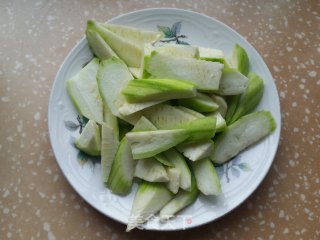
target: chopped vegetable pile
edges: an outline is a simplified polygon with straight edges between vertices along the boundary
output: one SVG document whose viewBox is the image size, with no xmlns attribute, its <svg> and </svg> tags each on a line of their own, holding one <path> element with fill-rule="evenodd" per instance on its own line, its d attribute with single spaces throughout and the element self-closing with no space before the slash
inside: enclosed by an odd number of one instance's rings
<svg viewBox="0 0 320 240">
<path fill-rule="evenodd" d="M 114 194 L 125 195 L 130 193 L 133 182 L 137 181 L 139 185 L 133 204 L 127 227 L 127 231 L 140 226 L 152 215 L 159 213 L 161 221 L 167 221 L 179 211 L 194 202 L 199 194 L 210 195 L 219 195 L 223 191 L 214 165 L 226 163 L 243 150 L 273 132 L 276 126 L 271 113 L 267 111 L 252 112 L 260 102 L 264 89 L 264 82 L 256 73 L 250 72 L 249 58 L 244 48 L 236 44 L 230 59 L 226 58 L 222 50 L 186 45 L 163 43 L 159 41 L 164 35 L 160 32 L 153 32 L 125 26 L 97 22 L 90 19 L 87 24 L 86 35 L 89 44 L 95 56 L 80 72 L 66 82 L 67 91 L 77 111 L 89 120 L 79 138 L 75 140 L 75 147 L 92 156 L 101 156 L 102 181 Z"/>
</svg>

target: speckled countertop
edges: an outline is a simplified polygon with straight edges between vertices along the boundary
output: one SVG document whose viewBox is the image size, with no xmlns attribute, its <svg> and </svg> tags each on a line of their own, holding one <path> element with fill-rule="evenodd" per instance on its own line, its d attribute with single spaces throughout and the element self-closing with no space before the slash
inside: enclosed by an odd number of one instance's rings
<svg viewBox="0 0 320 240">
<path fill-rule="evenodd" d="M 320 95 L 320 73 L 319 69 L 320 55 L 320 6 L 318 1 L 300 1 L 296 0 L 268 1 L 167 1 L 52 1 L 41 0 L 37 1 L 0 1 L 0 121 L 0 158 L 1 162 L 0 175 L 0 239 L 168 239 L 312 239 L 320 239 Z M 163 232 L 134 231 L 130 233 L 125 233 L 125 226 L 106 217 L 95 210 L 78 196 L 68 183 L 56 163 L 49 141 L 47 122 L 47 110 L 49 94 L 56 73 L 60 65 L 72 47 L 82 38 L 86 20 L 92 18 L 103 21 L 123 13 L 150 7 L 176 7 L 201 12 L 220 20 L 233 28 L 248 39 L 263 57 L 272 73 L 280 95 L 282 114 L 282 130 L 280 144 L 273 166 L 265 179 L 257 190 L 239 207 L 226 216 L 214 222 L 191 230 L 167 233 Z"/>
</svg>

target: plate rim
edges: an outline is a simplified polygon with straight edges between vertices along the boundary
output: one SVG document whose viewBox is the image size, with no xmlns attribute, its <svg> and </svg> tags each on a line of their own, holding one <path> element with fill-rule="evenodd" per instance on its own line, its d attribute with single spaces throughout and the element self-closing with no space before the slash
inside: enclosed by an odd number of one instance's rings
<svg viewBox="0 0 320 240">
<path fill-rule="evenodd" d="M 158 8 L 149 8 L 132 11 L 124 13 L 109 19 L 106 22 L 112 23 L 118 19 L 134 14 L 160 10 L 163 11 L 181 12 L 198 15 L 198 16 L 206 18 L 211 21 L 217 22 L 230 31 L 235 34 L 250 46 L 254 53 L 260 60 L 263 68 L 267 71 L 268 77 L 272 80 L 271 83 L 272 87 L 276 90 L 276 99 L 273 99 L 279 109 L 279 117 L 277 125 L 277 129 L 273 134 L 278 133 L 276 137 L 276 146 L 274 151 L 272 154 L 272 158 L 258 182 L 256 180 L 252 191 L 234 206 L 230 207 L 227 211 L 211 220 L 196 224 L 189 225 L 184 227 L 170 228 L 166 229 L 158 228 L 144 228 L 144 230 L 161 231 L 178 231 L 190 229 L 204 225 L 213 222 L 230 213 L 240 206 L 251 196 L 252 196 L 264 180 L 269 172 L 272 165 L 275 160 L 278 151 L 281 134 L 281 107 L 279 93 L 273 77 L 267 65 L 262 57 L 249 41 L 244 38 L 241 34 L 223 22 L 215 18 L 202 13 L 196 12 L 191 10 L 175 8 L 160 7 Z M 51 132 L 53 121 L 51 116 L 53 105 L 54 89 L 66 63 L 79 46 L 87 43 L 86 37 L 84 35 L 69 51 L 60 66 L 55 76 L 51 87 L 48 105 L 48 129 L 50 144 L 56 161 L 65 178 L 72 187 L 75 192 L 87 203 L 102 214 L 120 223 L 127 224 L 127 222 L 121 220 L 103 211 L 89 201 L 76 187 L 67 176 L 61 165 L 60 161 L 57 160 L 58 150 L 54 146 Z"/>
</svg>

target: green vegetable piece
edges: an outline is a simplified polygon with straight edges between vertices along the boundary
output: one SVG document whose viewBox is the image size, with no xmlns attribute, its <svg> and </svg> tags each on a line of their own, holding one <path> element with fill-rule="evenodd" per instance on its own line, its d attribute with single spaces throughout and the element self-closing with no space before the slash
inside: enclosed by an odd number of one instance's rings
<svg viewBox="0 0 320 240">
<path fill-rule="evenodd" d="M 218 94 L 226 96 L 227 95 L 235 95 L 240 94 L 244 92 L 248 84 L 248 78 L 240 73 L 238 70 L 229 68 L 224 68 L 218 91 L 217 92 Z"/>
<path fill-rule="evenodd" d="M 141 46 L 138 46 L 128 40 L 113 32 L 104 27 L 104 25 L 93 20 L 88 20 L 87 24 L 87 28 L 92 30 L 98 33 L 113 50 L 123 61 L 125 61 L 128 66 L 133 67 L 140 67 L 140 63 L 143 56 L 143 52 Z"/>
<path fill-rule="evenodd" d="M 111 111 L 107 103 L 103 100 L 103 117 L 104 123 L 107 123 L 114 131 L 116 141 L 117 140 L 119 140 L 119 129 L 117 117 L 114 116 Z"/>
<path fill-rule="evenodd" d="M 126 39 L 131 42 L 140 47 L 147 43 L 154 43 L 163 38 L 163 33 L 154 31 L 148 31 L 133 27 L 115 24 L 105 23 L 103 23 L 103 26 L 110 31 L 123 38 Z"/>
<path fill-rule="evenodd" d="M 108 186 L 114 193 L 123 195 L 128 193 L 131 188 L 137 162 L 133 160 L 133 157 L 131 151 L 130 144 L 125 136 L 121 141 L 116 154 L 111 170 L 110 176 L 108 180 Z M 145 117 L 141 117 L 132 130 L 132 132 L 149 130 L 155 128 Z"/>
<path fill-rule="evenodd" d="M 164 183 L 156 183 L 146 182 L 142 181 L 139 186 L 134 199 L 126 230 L 127 232 L 135 228 L 140 226 L 151 217 L 155 214 L 168 202 L 173 198 L 173 194 L 168 190 Z"/>
<path fill-rule="evenodd" d="M 220 113 L 221 112 L 216 111 L 216 112 L 211 113 L 206 116 L 215 117 L 216 119 L 216 130 L 217 134 L 219 132 L 223 132 L 226 128 L 227 125 L 225 120 Z"/>
<path fill-rule="evenodd" d="M 137 161 L 137 164 L 135 170 L 134 176 L 147 181 L 152 182 L 168 182 L 169 180 L 165 167 L 163 165 L 153 158 L 147 158 L 145 159 L 141 159 Z"/>
<path fill-rule="evenodd" d="M 128 69 L 126 65 L 120 59 L 112 57 L 111 59 L 105 60 L 101 62 L 97 76 L 97 80 L 100 92 L 102 97 L 109 107 L 112 114 L 130 123 L 135 123 L 141 117 L 137 116 L 126 116 L 141 110 L 148 107 L 159 103 L 159 101 L 153 102 L 147 102 L 143 103 L 131 104 L 127 103 L 121 93 L 122 88 L 126 86 L 133 78 Z M 124 114 L 120 113 L 121 108 L 126 108 L 123 111 Z"/>
<path fill-rule="evenodd" d="M 180 186 L 180 177 L 181 173 L 179 169 L 174 167 L 167 167 L 166 169 L 169 180 L 166 184 L 167 187 L 172 193 L 177 194 L 178 191 Z"/>
<path fill-rule="evenodd" d="M 137 122 L 134 127 L 133 132 L 146 131 L 150 131 L 157 130 L 157 129 L 146 117 L 142 116 Z"/>
<path fill-rule="evenodd" d="M 249 77 L 249 81 L 248 86 L 245 92 L 240 96 L 235 113 L 233 115 L 230 121 L 230 124 L 234 122 L 254 109 L 259 103 L 263 95 L 264 87 L 264 83 L 262 79 L 256 74 L 252 72 L 250 72 L 248 76 Z"/>
<path fill-rule="evenodd" d="M 124 103 L 124 100 L 120 93 L 123 87 L 127 85 L 127 83 L 133 79 L 133 78 L 128 69 L 126 65 L 119 59 L 114 57 L 107 60 L 101 62 L 100 65 L 97 76 L 97 80 L 100 92 L 102 97 L 112 113 L 114 115 L 120 118 L 122 117 L 119 112 L 118 108 Z"/>
<path fill-rule="evenodd" d="M 199 58 L 202 60 L 210 61 L 215 62 L 219 62 L 225 65 L 225 67 L 228 67 L 228 64 L 224 54 L 223 51 L 216 49 L 201 47 L 199 47 Z"/>
<path fill-rule="evenodd" d="M 86 33 L 86 37 L 89 45 L 96 57 L 100 59 L 101 60 L 105 60 L 110 58 L 114 56 L 114 57 L 118 57 L 114 51 L 111 48 L 98 33 L 93 30 L 92 30 L 89 28 L 87 28 Z"/>
<path fill-rule="evenodd" d="M 160 153 L 154 156 L 154 158 L 159 162 L 166 166 L 171 167 L 175 166 L 167 159 L 163 153 Z"/>
<path fill-rule="evenodd" d="M 201 93 L 197 93 L 196 97 L 190 98 L 181 99 L 179 100 L 179 104 L 186 107 L 194 110 L 200 112 L 212 112 L 218 109 L 219 105 L 213 101 L 210 97 L 206 95 Z"/>
<path fill-rule="evenodd" d="M 197 188 L 205 195 L 219 195 L 221 192 L 221 186 L 220 181 L 214 166 L 208 157 L 195 162 L 191 162 L 190 164 L 191 166 L 196 179 Z"/>
<path fill-rule="evenodd" d="M 231 65 L 235 68 L 245 76 L 247 76 L 249 71 L 250 66 L 249 59 L 248 55 L 245 49 L 243 48 L 238 44 L 236 44 L 233 51 L 230 61 Z"/>
<path fill-rule="evenodd" d="M 151 56 L 151 54 L 155 49 L 155 47 L 151 44 L 144 44 L 144 46 L 143 51 L 144 55 L 141 61 L 140 68 L 141 68 L 140 75 L 142 76 L 138 78 L 146 78 L 150 77 L 150 75 L 146 70 L 145 68 L 148 63 Z"/>
<path fill-rule="evenodd" d="M 118 122 L 117 118 L 113 115 L 107 103 L 103 97 L 103 104 L 104 108 L 103 117 L 104 123 L 102 123 L 101 128 L 101 162 L 102 176 L 103 182 L 107 185 L 108 180 L 112 166 L 118 146 L 119 146 L 119 129 Z"/>
<path fill-rule="evenodd" d="M 157 129 L 148 119 L 143 116 L 142 116 L 136 124 L 134 128 L 135 131 L 150 131 L 157 130 Z M 166 158 L 164 154 L 160 153 L 154 156 L 154 158 L 159 162 L 166 166 L 168 166 L 173 167 L 174 165 Z"/>
<path fill-rule="evenodd" d="M 176 128 L 183 129 L 185 129 L 189 134 L 190 136 L 185 143 L 189 143 L 196 142 L 202 140 L 207 140 L 212 138 L 215 134 L 216 122 L 216 118 L 214 117 L 204 117 L 192 121 L 188 123 L 182 124 Z"/>
<path fill-rule="evenodd" d="M 155 78 L 163 78 L 180 79 L 192 82 L 196 84 L 199 90 L 208 91 L 214 91 L 219 89 L 219 85 L 223 67 L 223 64 L 201 60 L 189 58 L 183 58 L 165 55 L 153 51 L 149 59 L 145 65 L 145 69 L 149 74 Z"/>
<path fill-rule="evenodd" d="M 151 106 L 156 105 L 162 102 L 163 101 L 147 101 L 149 102 L 133 103 L 124 102 L 119 109 L 119 112 L 122 116 L 124 120 L 132 124 L 133 124 L 141 117 L 141 114 L 137 113 L 138 112 L 146 108 L 148 108 Z"/>
<path fill-rule="evenodd" d="M 225 119 L 228 126 L 231 122 L 231 120 L 233 116 L 236 111 L 239 101 L 239 100 L 241 96 L 239 93 L 238 95 L 230 96 L 227 98 L 228 105 L 228 109 L 226 113 Z"/>
<path fill-rule="evenodd" d="M 133 161 L 132 156 L 130 145 L 128 142 L 127 138 L 123 138 L 120 143 L 115 156 L 107 183 L 107 185 L 114 194 L 124 195 L 128 194 L 131 188 L 134 174 L 135 166 L 135 161 Z"/>
<path fill-rule="evenodd" d="M 214 94 L 211 94 L 211 97 L 215 103 L 217 103 L 219 107 L 218 110 L 222 117 L 224 118 L 226 115 L 226 114 L 228 107 L 226 100 L 222 97 L 218 95 Z"/>
<path fill-rule="evenodd" d="M 142 76 L 143 68 L 130 67 L 128 68 L 131 73 L 134 77 L 134 78 L 138 79 L 142 78 Z"/>
<path fill-rule="evenodd" d="M 182 124 L 184 124 L 192 121 L 199 118 L 189 113 L 187 113 L 179 109 L 178 107 L 165 104 L 159 104 L 148 108 L 147 108 L 141 111 L 141 114 L 148 118 L 158 129 L 163 129 L 176 128 Z"/>
<path fill-rule="evenodd" d="M 213 154 L 214 148 L 214 142 L 211 140 L 203 140 L 198 142 L 187 144 L 182 144 L 177 146 L 177 149 L 186 157 L 192 161 L 197 161 L 206 157 L 208 157 Z"/>
<path fill-rule="evenodd" d="M 164 55 L 173 56 L 183 58 L 199 58 L 199 51 L 198 47 L 187 45 L 169 44 L 164 44 L 166 45 L 162 45 L 154 49 L 155 51 Z"/>
<path fill-rule="evenodd" d="M 180 190 L 176 196 L 171 200 L 161 209 L 160 214 L 160 220 L 162 221 L 166 221 L 173 217 L 178 212 L 189 205 L 196 201 L 197 198 L 199 194 L 197 187 L 195 178 L 192 175 L 191 182 L 191 190 L 189 191 Z"/>
<path fill-rule="evenodd" d="M 203 118 L 204 116 L 203 114 L 189 108 L 182 106 L 176 106 L 177 109 L 183 112 L 185 113 L 183 114 L 186 114 L 189 118 L 195 120 L 193 119 Z"/>
<path fill-rule="evenodd" d="M 188 126 L 188 123 L 200 118 L 204 118 L 205 116 L 197 112 L 187 108 L 180 106 L 172 106 L 164 104 L 159 104 L 143 110 L 141 114 L 147 117 L 157 128 L 162 129 L 175 128 L 179 128 L 184 125 L 184 126 Z M 212 147 L 213 147 L 213 142 L 209 139 L 205 141 L 201 141 L 202 144 L 194 144 L 192 148 L 190 144 L 183 143 L 184 146 L 179 145 L 178 150 L 182 152 L 187 157 L 193 160 L 197 160 L 201 157 L 206 157 L 210 155 Z M 213 126 L 209 126 L 210 129 Z M 209 136 L 206 137 L 210 138 Z"/>
<path fill-rule="evenodd" d="M 109 124 L 105 123 L 104 122 L 101 126 L 101 162 L 102 176 L 103 182 L 107 185 L 110 173 L 115 157 L 119 144 L 119 138 L 118 134 Z"/>
<path fill-rule="evenodd" d="M 230 62 L 231 62 L 232 67 L 236 69 L 242 74 L 247 77 L 249 70 L 249 59 L 247 54 L 245 50 L 238 44 L 236 44 L 233 51 Z M 239 94 L 241 93 L 235 93 L 233 97 L 232 95 L 228 100 L 228 111 L 226 115 L 226 120 L 227 124 L 229 124 L 233 122 L 231 120 L 238 106 L 240 97 Z M 248 81 L 248 86 L 249 84 L 249 79 Z"/>
<path fill-rule="evenodd" d="M 87 118 L 99 123 L 103 123 L 103 105 L 96 80 L 96 77 L 99 65 L 99 59 L 95 58 L 89 62 L 81 71 L 71 78 L 66 81 L 66 86 L 69 96 L 78 112 Z"/>
<path fill-rule="evenodd" d="M 188 131 L 184 129 L 174 129 L 172 130 L 159 130 L 151 131 L 131 132 L 127 133 L 125 137 L 129 140 L 131 147 L 134 160 L 135 159 L 139 159 L 151 157 L 157 154 L 167 150 L 173 147 L 187 139 L 190 135 Z"/>
<path fill-rule="evenodd" d="M 101 154 L 101 144 L 100 129 L 98 125 L 96 124 L 94 120 L 89 120 L 85 127 L 84 128 L 81 134 L 75 141 L 75 146 L 80 150 L 92 156 L 100 156 Z"/>
<path fill-rule="evenodd" d="M 129 81 L 127 85 L 123 88 L 122 93 L 126 99 L 130 103 L 135 103 L 149 101 L 165 101 L 173 99 L 185 98 L 194 97 L 196 94 L 196 89 L 193 83 L 181 80 L 167 79 L 138 79 Z"/>
<path fill-rule="evenodd" d="M 191 173 L 186 161 L 182 155 L 183 154 L 181 154 L 173 148 L 165 152 L 164 153 L 167 158 L 173 163 L 174 167 L 178 169 L 180 172 L 180 180 L 179 187 L 187 191 L 191 191 Z"/>
<path fill-rule="evenodd" d="M 228 126 L 224 132 L 219 135 L 215 141 L 215 149 L 211 159 L 214 163 L 221 164 L 229 160 L 243 150 L 253 144 L 257 142 L 271 133 L 276 128 L 276 124 L 270 112 L 266 111 L 262 111 L 258 112 L 252 113 L 242 117 L 238 120 L 232 124 Z"/>
</svg>

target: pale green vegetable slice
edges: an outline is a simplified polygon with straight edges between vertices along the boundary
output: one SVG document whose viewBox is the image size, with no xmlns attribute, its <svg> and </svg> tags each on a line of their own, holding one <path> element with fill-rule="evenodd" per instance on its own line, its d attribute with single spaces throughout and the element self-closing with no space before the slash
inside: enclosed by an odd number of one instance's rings
<svg viewBox="0 0 320 240">
<path fill-rule="evenodd" d="M 217 92 L 218 94 L 223 95 L 235 95 L 240 94 L 244 92 L 247 86 L 248 82 L 248 78 L 244 75 L 241 74 L 238 70 L 229 68 L 224 68 L 218 91 Z"/>
<path fill-rule="evenodd" d="M 129 81 L 127 85 L 122 89 L 122 93 L 126 99 L 130 103 L 134 103 L 150 101 L 165 101 L 173 99 L 188 98 L 196 96 L 196 88 L 194 84 L 190 82 L 181 80 L 169 79 L 134 79 L 136 80 Z"/>
<path fill-rule="evenodd" d="M 197 188 L 205 195 L 219 195 L 221 192 L 221 186 L 219 178 L 214 166 L 208 157 L 195 162 L 191 162 L 190 164 L 192 168 L 194 175 L 196 179 Z"/>
<path fill-rule="evenodd" d="M 153 49 L 157 52 L 166 55 L 184 58 L 199 58 L 199 51 L 198 47 L 187 45 L 169 44 L 165 44 Z"/>
<path fill-rule="evenodd" d="M 80 150 L 92 156 L 100 156 L 101 154 L 101 144 L 100 129 L 96 122 L 93 120 L 89 120 L 85 127 L 84 128 L 81 134 L 75 141 L 75 146 Z"/>
<path fill-rule="evenodd" d="M 143 68 L 133 67 L 129 67 L 129 70 L 132 75 L 137 79 L 138 79 L 142 78 L 143 70 Z"/>
<path fill-rule="evenodd" d="M 107 60 L 101 62 L 100 65 L 97 76 L 98 83 L 100 92 L 102 97 L 107 104 L 112 114 L 118 117 L 122 117 L 119 112 L 118 108 L 124 103 L 124 99 L 121 95 L 121 91 L 123 87 L 127 85 L 127 83 L 133 79 L 133 78 L 128 69 L 126 65 L 119 59 L 114 57 Z"/>
<path fill-rule="evenodd" d="M 159 104 L 148 108 L 147 108 L 141 111 L 141 114 L 148 118 L 158 129 L 164 129 L 173 128 L 181 125 L 182 124 L 190 122 L 198 118 L 198 117 L 192 115 L 181 110 L 177 107 L 166 104 Z"/>
<path fill-rule="evenodd" d="M 214 150 L 214 142 L 211 140 L 204 140 L 202 141 L 201 141 L 189 144 L 182 144 L 180 147 L 178 144 L 177 149 L 180 151 L 178 152 L 182 152 L 184 156 L 185 156 L 192 161 L 196 161 L 212 155 L 212 154 Z"/>
<path fill-rule="evenodd" d="M 103 123 L 103 105 L 101 97 L 99 93 L 98 85 L 97 84 L 96 77 L 99 65 L 99 61 L 97 58 L 93 58 L 82 70 L 74 76 L 66 81 L 66 85 L 67 91 L 72 101 L 78 112 L 87 118 L 99 123 Z"/>
<path fill-rule="evenodd" d="M 102 178 L 103 182 L 107 185 L 108 180 L 110 173 L 114 160 L 119 144 L 119 137 L 117 132 L 110 126 L 106 123 L 101 124 L 101 160 Z"/>
<path fill-rule="evenodd" d="M 156 49 L 155 48 L 152 44 L 144 44 L 143 51 L 143 58 L 141 60 L 140 66 L 141 70 L 140 73 L 140 77 L 138 78 L 146 78 L 150 77 L 150 74 L 146 71 L 145 67 L 149 60 L 152 52 Z"/>
<path fill-rule="evenodd" d="M 89 45 L 96 57 L 97 57 L 101 60 L 105 60 L 108 59 L 113 56 L 115 57 L 119 57 L 116 54 L 104 40 L 98 33 L 94 31 L 89 28 L 87 28 L 86 33 L 86 37 Z"/>
<path fill-rule="evenodd" d="M 227 125 L 225 120 L 220 113 L 221 112 L 216 111 L 216 112 L 211 113 L 206 116 L 216 117 L 216 132 L 223 132 L 226 128 Z"/>
<path fill-rule="evenodd" d="M 169 180 L 165 167 L 163 165 L 153 158 L 147 158 L 145 159 L 141 159 L 137 161 L 137 164 L 135 170 L 134 176 L 147 181 L 152 182 L 168 182 Z"/>
<path fill-rule="evenodd" d="M 171 167 L 175 166 L 167 159 L 163 153 L 160 153 L 154 156 L 154 158 L 159 162 L 166 166 Z"/>
<path fill-rule="evenodd" d="M 119 138 L 119 128 L 118 121 L 117 117 L 113 115 L 107 103 L 106 103 L 103 98 L 103 117 L 104 123 L 108 124 L 113 130 L 114 132 L 115 138 L 118 142 Z"/>
<path fill-rule="evenodd" d="M 149 59 L 145 65 L 145 69 L 149 74 L 155 78 L 168 78 L 185 80 L 190 81 L 196 84 L 199 90 L 210 91 L 214 91 L 219 89 L 219 85 L 223 67 L 223 64 L 216 62 L 211 62 L 202 60 L 187 58 L 183 58 L 165 55 L 154 51 L 151 55 Z"/>
<path fill-rule="evenodd" d="M 225 120 L 220 113 L 220 111 L 219 113 L 218 111 L 213 113 L 209 116 L 213 116 L 216 117 L 217 121 L 216 122 L 216 132 L 222 132 L 226 129 L 227 125 Z"/>
<path fill-rule="evenodd" d="M 157 130 L 157 129 L 146 117 L 142 116 L 136 124 L 135 123 L 134 131 L 148 131 Z M 154 156 L 154 158 L 159 162 L 166 166 L 168 166 L 173 167 L 174 165 L 168 160 L 164 154 L 160 153 Z"/>
<path fill-rule="evenodd" d="M 204 118 L 199 118 L 190 122 L 182 124 L 174 128 L 185 129 L 189 134 L 189 138 L 183 143 L 191 143 L 196 142 L 202 140 L 208 140 L 215 136 L 216 121 L 216 117 L 202 117 Z"/>
<path fill-rule="evenodd" d="M 233 52 L 231 58 L 231 63 L 232 67 L 236 69 L 245 76 L 247 76 L 249 72 L 249 59 L 247 54 L 245 50 L 238 44 L 236 44 L 233 50 Z M 240 94 L 229 97 L 228 102 L 228 110 L 226 116 L 226 120 L 227 124 L 231 124 L 233 122 L 232 118 L 235 113 L 239 103 L 240 98 Z M 250 78 L 248 81 L 248 86 L 249 84 Z"/>
<path fill-rule="evenodd" d="M 138 159 L 151 157 L 157 154 L 167 150 L 173 147 L 187 139 L 190 135 L 188 131 L 184 129 L 174 129 L 172 130 L 157 130 L 153 131 L 131 132 L 126 134 L 126 137 L 129 141 L 131 146 L 133 157 L 134 159 Z"/>
<path fill-rule="evenodd" d="M 149 158 L 147 159 L 142 159 L 138 160 L 135 171 L 135 176 L 150 182 L 167 182 L 169 179 L 166 170 L 163 165 L 153 158 Z M 143 115 L 139 120 L 134 127 L 132 131 L 134 132 L 139 131 L 145 131 L 154 130 L 158 129 L 147 119 Z"/>
<path fill-rule="evenodd" d="M 145 116 L 159 129 L 183 129 L 187 130 L 190 135 L 188 142 L 191 142 L 205 139 L 209 139 L 214 136 L 215 130 L 216 119 L 213 117 L 205 117 L 199 118 L 189 113 L 183 111 L 173 106 L 162 104 L 146 109 L 140 113 Z"/>
<path fill-rule="evenodd" d="M 228 107 L 225 117 L 226 123 L 229 125 L 234 114 L 237 108 L 239 100 L 241 95 L 239 94 L 237 95 L 230 96 L 227 98 L 228 102 Z"/>
<path fill-rule="evenodd" d="M 134 123 L 138 120 L 137 117 L 126 116 L 120 113 L 121 107 L 122 109 L 125 105 L 128 110 L 124 112 L 128 115 L 141 110 L 148 107 L 159 103 L 159 101 L 142 103 L 132 104 L 127 103 L 121 93 L 122 88 L 127 85 L 127 83 L 133 79 L 133 78 L 126 65 L 119 59 L 113 57 L 109 59 L 101 62 L 97 76 L 98 85 L 101 95 L 104 100 L 108 105 L 112 114 L 130 123 Z"/>
<path fill-rule="evenodd" d="M 131 103 L 125 102 L 121 105 L 119 109 L 119 113 L 121 114 L 123 119 L 130 123 L 134 123 L 137 119 L 136 120 L 136 116 L 141 116 L 138 114 L 139 115 L 134 114 L 142 110 L 151 106 L 156 105 L 164 101 L 157 101 L 152 101 L 137 103 Z"/>
<path fill-rule="evenodd" d="M 167 167 L 166 169 L 169 180 L 166 184 L 167 188 L 173 193 L 176 194 L 178 192 L 180 185 L 180 177 L 181 173 L 179 169 L 180 168 L 172 167 Z"/>
<path fill-rule="evenodd" d="M 151 31 L 143 30 L 141 29 L 128 26 L 120 25 L 116 24 L 104 23 L 103 26 L 108 29 L 108 30 L 129 41 L 134 43 L 136 45 L 141 46 L 146 43 L 154 43 L 163 38 L 163 33 L 161 32 L 155 31 Z"/>
<path fill-rule="evenodd" d="M 175 214 L 184 208 L 196 201 L 197 198 L 199 194 L 199 192 L 196 185 L 196 181 L 192 175 L 191 182 L 191 189 L 190 191 L 186 191 L 181 189 L 173 199 L 171 200 L 161 209 L 160 214 L 160 220 L 163 221 L 169 220 L 170 218 L 174 217 Z"/>
<path fill-rule="evenodd" d="M 197 142 L 187 144 L 183 143 L 177 146 L 177 148 L 184 156 L 193 161 L 197 161 L 198 160 L 209 156 L 212 154 L 214 147 L 214 142 L 210 139 L 206 140 L 204 140 Z M 177 108 L 190 116 L 192 116 L 196 118 L 202 118 L 205 116 L 204 115 L 191 109 L 180 106 L 177 107 Z M 216 130 L 214 131 L 220 131 L 220 129 L 219 129 L 221 125 L 220 123 L 221 119 L 217 116 L 213 114 L 211 115 L 209 114 L 208 116 L 212 116 L 216 118 Z"/>
<path fill-rule="evenodd" d="M 195 97 L 182 99 L 179 100 L 179 104 L 186 107 L 194 110 L 200 112 L 212 112 L 218 109 L 219 107 L 219 105 L 213 101 L 210 97 L 202 93 L 197 93 L 197 94 Z"/>
<path fill-rule="evenodd" d="M 107 185 L 113 193 L 117 194 L 122 195 L 128 194 L 131 188 L 134 174 L 135 165 L 136 161 L 133 161 L 130 145 L 128 142 L 127 138 L 124 137 L 120 142 L 120 143 L 115 156 L 110 173 L 107 183 Z"/>
<path fill-rule="evenodd" d="M 172 106 L 165 104 L 159 104 L 143 110 L 142 113 L 145 116 L 159 129 L 178 128 L 185 124 L 185 126 L 188 126 L 188 123 L 200 118 L 204 118 L 205 116 L 197 112 L 187 108 L 180 106 Z M 190 158 L 195 161 L 201 158 L 199 157 L 206 157 L 210 155 L 213 144 L 212 140 L 208 140 L 200 142 L 203 144 L 196 144 L 196 146 L 191 147 L 191 145 L 179 146 L 178 148 L 179 152 L 181 150 L 186 157 Z M 205 133 L 208 134 L 209 132 L 205 130 Z M 183 149 L 187 149 L 183 151 Z M 211 126 L 208 127 L 211 128 Z"/>
<path fill-rule="evenodd" d="M 168 149 L 185 140 L 189 135 L 187 131 L 182 129 L 166 130 L 159 130 L 146 118 L 143 115 L 136 124 L 132 132 L 127 133 L 126 137 L 130 141 L 133 155 L 134 159 L 138 159 L 150 157 L 157 155 L 162 152 Z"/>
<path fill-rule="evenodd" d="M 200 118 L 205 117 L 203 114 L 198 112 L 186 107 L 182 106 L 176 106 L 176 108 L 183 112 L 188 116 L 189 116 L 190 119 L 196 119 Z"/>
<path fill-rule="evenodd" d="M 177 146 L 179 151 L 182 152 L 187 157 L 195 161 L 201 158 L 209 156 L 212 152 L 213 148 L 213 142 L 210 140 L 206 140 L 202 141 L 198 142 L 200 143 L 185 144 L 181 146 Z M 163 164 L 167 166 L 172 167 L 174 166 L 170 160 L 162 153 L 157 154 L 153 157 Z M 147 119 L 148 118 L 142 117 L 136 125 L 137 126 L 140 122 L 144 122 L 144 124 L 148 124 L 150 126 L 147 128 L 143 130 L 154 130 L 158 129 Z M 165 106 L 164 108 L 160 108 L 163 109 L 167 109 Z M 200 116 L 204 117 L 203 115 Z M 171 105 L 169 108 L 170 109 Z"/>
<path fill-rule="evenodd" d="M 229 65 L 228 64 L 225 56 L 223 52 L 224 51 L 218 50 L 220 49 L 207 48 L 203 47 L 199 47 L 199 58 L 202 60 L 217 62 L 219 62 L 225 65 L 225 67 Z"/>
<path fill-rule="evenodd" d="M 230 124 L 234 122 L 242 116 L 243 116 L 253 110 L 259 103 L 263 95 L 264 87 L 264 83 L 262 79 L 256 74 L 252 72 L 250 72 L 248 76 L 249 80 L 248 86 L 245 92 L 240 96 L 235 113 L 233 115 L 230 121 Z"/>
<path fill-rule="evenodd" d="M 173 194 L 167 188 L 164 183 L 158 183 L 144 182 L 143 180 L 140 184 L 135 196 L 128 221 L 126 232 L 127 232 L 135 228 L 140 226 L 151 217 L 155 214 L 168 202 L 173 198 Z"/>
<path fill-rule="evenodd" d="M 232 56 L 231 57 L 230 62 L 233 68 L 235 68 L 245 76 L 247 76 L 249 71 L 250 65 L 249 58 L 247 53 L 245 49 L 243 48 L 238 44 L 236 44 L 233 50 Z"/>
<path fill-rule="evenodd" d="M 142 116 L 141 117 L 135 125 L 133 130 L 134 132 L 145 131 L 150 131 L 157 130 L 157 129 L 146 117 Z"/>
<path fill-rule="evenodd" d="M 92 29 L 92 30 L 97 32 L 107 43 L 120 58 L 128 64 L 128 66 L 133 67 L 140 67 L 140 63 L 143 56 L 143 52 L 141 46 L 138 46 L 126 39 L 118 35 L 104 27 L 104 25 L 93 20 L 88 20 L 87 24 L 87 28 Z"/>
<path fill-rule="evenodd" d="M 147 63 L 150 57 L 151 53 L 155 48 L 152 44 L 144 44 L 143 47 L 143 57 L 141 58 L 140 67 L 129 67 L 129 69 L 131 73 L 134 77 L 138 79 L 143 78 L 147 78 L 151 75 L 144 70 L 145 63 Z"/>
<path fill-rule="evenodd" d="M 109 176 L 115 156 L 117 150 L 119 145 L 119 140 L 120 136 L 118 121 L 116 117 L 112 114 L 106 102 L 104 100 L 104 123 L 101 124 L 101 162 L 102 176 L 103 182 L 107 185 L 108 180 Z"/>
<path fill-rule="evenodd" d="M 215 149 L 211 159 L 214 163 L 221 164 L 229 160 L 243 150 L 253 144 L 257 142 L 263 138 L 268 135 L 276 128 L 276 124 L 270 112 L 266 111 L 262 111 L 258 112 L 252 113 L 242 117 L 234 123 L 228 126 L 226 130 L 218 136 L 215 142 Z"/>
<path fill-rule="evenodd" d="M 136 166 L 136 161 L 134 161 L 131 150 L 130 145 L 126 137 L 123 137 L 117 150 L 113 165 L 112 166 L 110 175 L 108 181 L 108 185 L 111 190 L 115 193 L 120 194 L 127 194 L 131 188 Z M 144 117 L 141 117 L 132 130 L 132 132 L 152 129 L 156 128 Z"/>
<path fill-rule="evenodd" d="M 228 107 L 226 100 L 222 97 L 218 95 L 214 94 L 212 94 L 210 95 L 214 102 L 216 102 L 219 106 L 218 110 L 222 117 L 224 118 L 226 115 Z"/>
<path fill-rule="evenodd" d="M 165 152 L 164 151 L 165 156 L 173 163 L 175 168 L 177 168 L 180 172 L 180 180 L 179 187 L 187 191 L 191 191 L 191 173 L 189 168 L 183 156 L 177 151 L 173 148 L 169 150 Z"/>
</svg>

